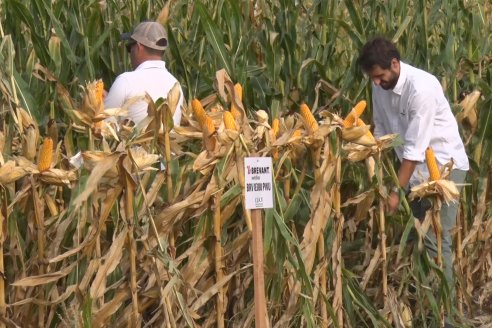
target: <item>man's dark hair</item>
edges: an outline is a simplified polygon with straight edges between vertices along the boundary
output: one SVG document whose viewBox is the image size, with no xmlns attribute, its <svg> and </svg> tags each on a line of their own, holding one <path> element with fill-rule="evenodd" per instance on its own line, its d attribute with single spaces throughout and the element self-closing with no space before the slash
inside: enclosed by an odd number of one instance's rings
<svg viewBox="0 0 492 328">
<path fill-rule="evenodd" d="M 384 38 L 380 37 L 376 37 L 366 43 L 361 50 L 358 58 L 358 62 L 361 67 L 363 71 L 368 72 L 376 65 L 380 66 L 383 69 L 390 69 L 392 59 L 396 59 L 400 62 L 400 54 L 395 45 L 390 41 Z"/>
</svg>

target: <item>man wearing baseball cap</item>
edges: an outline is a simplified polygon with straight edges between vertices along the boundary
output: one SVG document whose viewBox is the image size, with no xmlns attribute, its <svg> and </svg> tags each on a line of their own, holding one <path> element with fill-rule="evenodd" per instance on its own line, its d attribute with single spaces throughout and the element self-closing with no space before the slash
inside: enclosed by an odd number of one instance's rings
<svg viewBox="0 0 492 328">
<path fill-rule="evenodd" d="M 140 23 L 131 33 L 126 33 L 121 36 L 122 40 L 126 41 L 126 48 L 130 56 L 133 71 L 123 73 L 117 77 L 110 89 L 104 100 L 105 108 L 117 108 L 121 107 L 129 100 L 136 97 L 143 96 L 147 93 L 155 102 L 159 97 L 166 98 L 169 92 L 178 80 L 166 69 L 165 62 L 161 59 L 167 46 L 167 33 L 163 26 L 159 23 L 150 21 Z M 128 108 L 128 118 L 137 124 L 147 117 L 147 110 L 148 104 L 143 99 L 132 104 Z M 181 118 L 181 108 L 184 96 L 180 87 L 181 95 L 173 119 L 175 125 L 179 125 Z"/>
</svg>

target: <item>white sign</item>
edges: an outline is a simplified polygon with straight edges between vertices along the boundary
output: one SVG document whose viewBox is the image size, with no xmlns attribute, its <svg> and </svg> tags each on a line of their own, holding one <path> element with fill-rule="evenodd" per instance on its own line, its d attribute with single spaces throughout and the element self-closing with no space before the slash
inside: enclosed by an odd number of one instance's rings
<svg viewBox="0 0 492 328">
<path fill-rule="evenodd" d="M 273 195 L 272 172 L 272 157 L 244 157 L 245 177 L 245 191 L 246 209 L 250 209 L 273 208 Z"/>
</svg>

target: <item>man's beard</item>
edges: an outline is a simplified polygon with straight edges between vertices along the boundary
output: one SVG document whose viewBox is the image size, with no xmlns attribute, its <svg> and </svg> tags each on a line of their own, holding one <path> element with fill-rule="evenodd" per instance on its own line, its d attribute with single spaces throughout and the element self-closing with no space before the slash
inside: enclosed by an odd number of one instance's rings
<svg viewBox="0 0 492 328">
<path fill-rule="evenodd" d="M 390 80 L 386 81 L 382 81 L 380 82 L 380 86 L 385 90 L 389 90 L 393 89 L 396 85 L 399 77 L 397 73 L 392 71 L 391 77 Z"/>
</svg>

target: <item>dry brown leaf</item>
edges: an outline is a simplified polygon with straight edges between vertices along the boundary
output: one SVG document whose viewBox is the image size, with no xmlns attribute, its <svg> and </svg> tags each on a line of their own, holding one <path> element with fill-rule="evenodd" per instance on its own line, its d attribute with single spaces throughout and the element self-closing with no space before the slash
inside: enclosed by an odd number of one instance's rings
<svg viewBox="0 0 492 328">
<path fill-rule="evenodd" d="M 381 255 L 380 245 L 378 245 L 371 259 L 367 268 L 366 269 L 362 278 L 361 287 L 364 291 L 366 288 L 368 283 L 372 276 L 373 276 L 374 272 L 378 266 Z"/>
<path fill-rule="evenodd" d="M 103 262 L 99 268 L 90 288 L 90 294 L 92 299 L 98 298 L 103 296 L 105 292 L 106 282 L 106 278 L 109 274 L 113 272 L 117 265 L 119 265 L 123 254 L 123 246 L 127 238 L 128 231 L 125 227 L 113 241 L 109 250 L 103 258 L 102 257 Z"/>
<path fill-rule="evenodd" d="M 228 275 L 223 277 L 223 279 L 212 286 L 201 294 L 199 298 L 195 300 L 191 306 L 191 310 L 193 311 L 197 311 L 204 305 L 222 288 L 230 281 L 230 279 L 236 275 L 238 271 L 234 271 Z M 244 267 L 240 270 L 244 270 L 248 267 Z"/>
<path fill-rule="evenodd" d="M 33 298 L 29 298 L 10 304 L 9 303 L 9 307 L 15 307 L 26 304 L 32 303 L 40 305 L 49 306 L 51 306 L 59 304 L 65 301 L 78 289 L 78 285 L 71 285 L 66 288 L 64 294 L 60 295 L 55 299 L 47 300 Z"/>
<path fill-rule="evenodd" d="M 77 253 L 81 250 L 95 242 L 96 233 L 96 229 L 92 227 L 90 227 L 85 238 L 83 242 L 76 247 L 71 249 L 68 251 L 53 258 L 48 261 L 48 263 L 55 263 L 63 260 Z"/>
<path fill-rule="evenodd" d="M 110 301 L 106 303 L 98 310 L 93 312 L 92 321 L 92 327 L 102 327 L 106 326 L 107 322 L 115 312 L 119 310 L 124 305 L 126 300 L 130 297 L 130 289 L 126 288 L 125 290 L 121 290 L 117 292 L 115 296 Z"/>
<path fill-rule="evenodd" d="M 63 268 L 63 269 L 56 272 L 43 274 L 42 275 L 26 277 L 16 281 L 11 284 L 12 286 L 23 287 L 29 287 L 36 286 L 53 282 L 58 280 L 68 275 L 79 262 L 75 261 L 67 267 Z"/>
<path fill-rule="evenodd" d="M 93 192 L 97 187 L 99 182 L 105 173 L 115 168 L 118 161 L 121 155 L 120 153 L 115 153 L 103 157 L 94 167 L 87 181 L 85 190 L 77 196 L 73 203 L 76 208 L 80 206 Z M 84 155 L 84 162 L 86 157 Z"/>
<path fill-rule="evenodd" d="M 155 220 L 155 222 L 158 228 L 162 225 L 172 224 L 177 217 L 179 213 L 186 209 L 191 208 L 198 205 L 202 200 L 204 196 L 204 191 L 196 191 L 191 194 L 185 199 L 170 206 L 166 208 L 162 211 L 160 213 Z"/>
<path fill-rule="evenodd" d="M 177 81 L 169 92 L 167 96 L 167 99 L 168 105 L 172 115 L 174 115 L 175 111 L 176 111 L 179 100 L 181 96 L 180 87 L 180 85 Z"/>
</svg>

